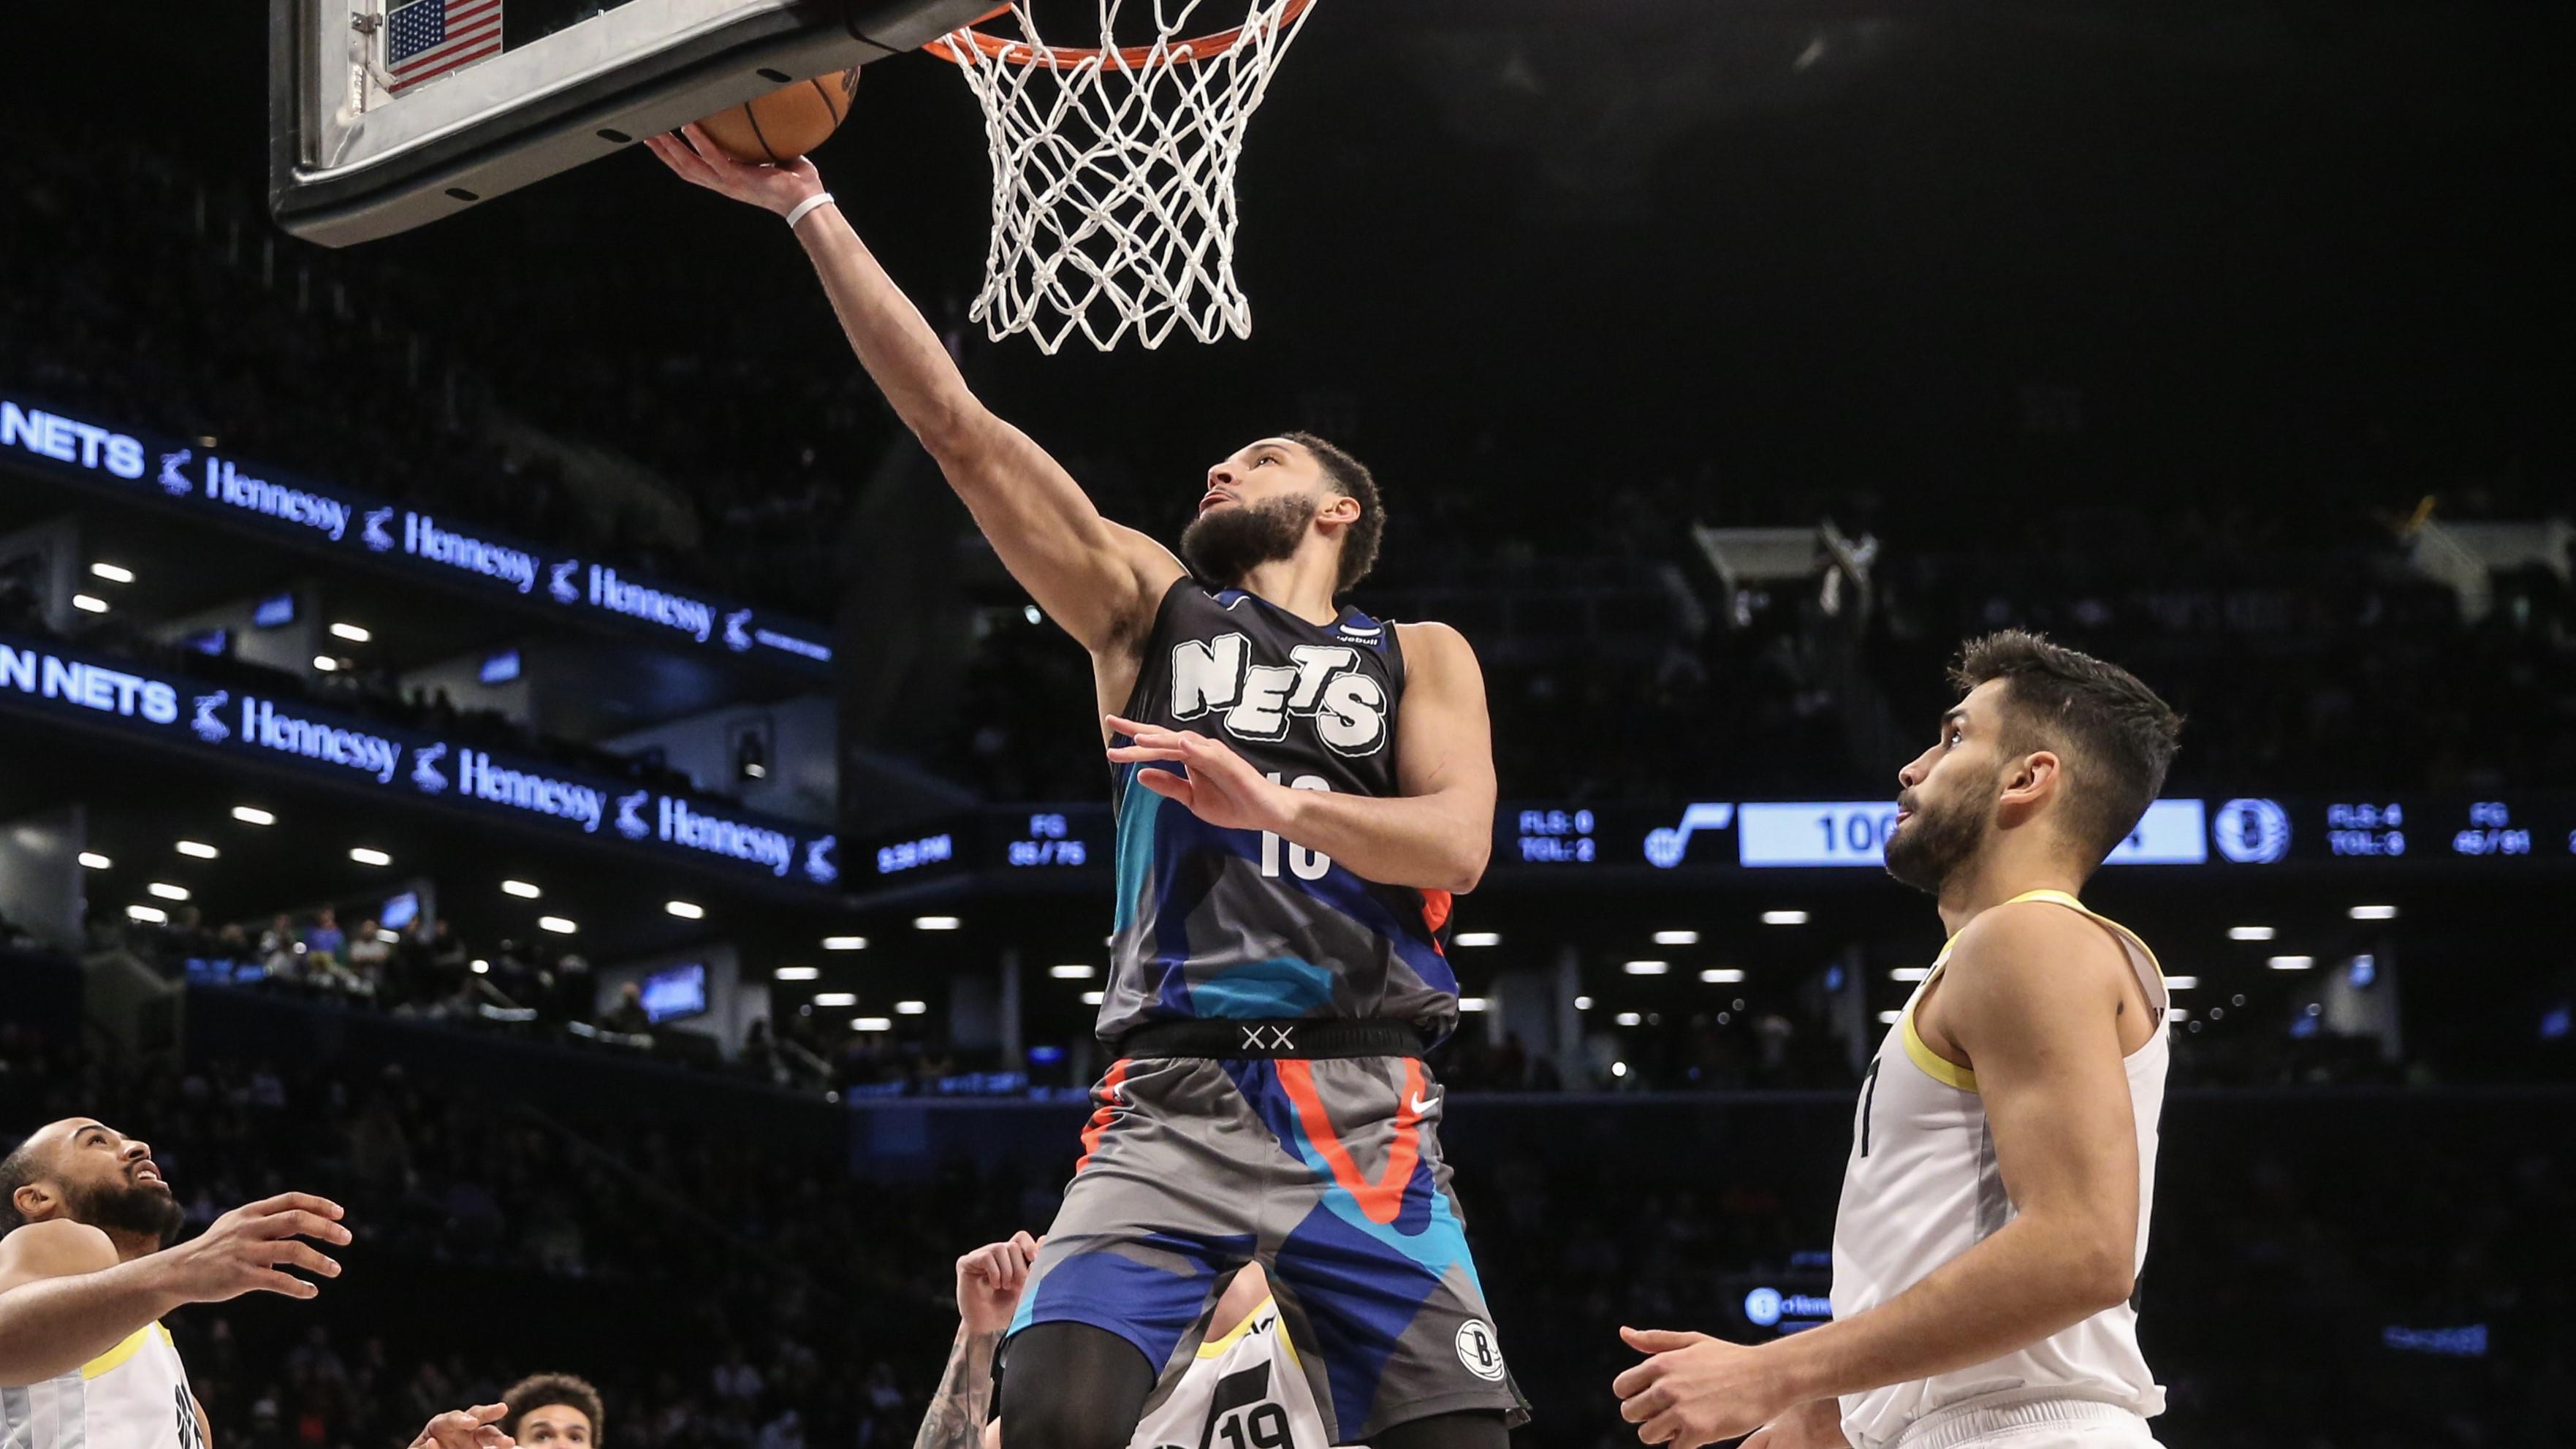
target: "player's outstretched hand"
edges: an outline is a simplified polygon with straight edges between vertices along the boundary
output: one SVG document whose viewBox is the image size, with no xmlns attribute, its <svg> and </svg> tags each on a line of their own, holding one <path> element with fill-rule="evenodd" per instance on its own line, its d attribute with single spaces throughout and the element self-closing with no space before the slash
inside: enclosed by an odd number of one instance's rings
<svg viewBox="0 0 2576 1449">
<path fill-rule="evenodd" d="M 977 1249 L 956 1260 L 956 1295 L 963 1331 L 969 1335 L 998 1334 L 1008 1328 L 1042 1241 L 1022 1230 L 1009 1240 Z"/>
<path fill-rule="evenodd" d="M 1700 1333 L 1622 1328 L 1620 1334 L 1628 1346 L 1651 1356 L 1619 1376 L 1613 1384 L 1625 1421 L 1639 1425 L 1638 1436 L 1644 1444 L 1693 1449 L 1752 1433 L 1792 1406 L 1771 1370 L 1772 1361 L 1756 1349 L 1719 1340 Z"/>
<path fill-rule="evenodd" d="M 1175 731 L 1111 716 L 1104 717 L 1111 729 L 1128 737 L 1131 743 L 1106 750 L 1109 762 L 1155 765 L 1177 761 L 1187 773 L 1161 768 L 1140 769 L 1136 779 L 1154 792 L 1182 803 L 1201 819 L 1221 828 L 1271 831 L 1282 834 L 1293 792 L 1254 768 L 1224 742 L 1189 731 Z"/>
<path fill-rule="evenodd" d="M 778 165 L 740 163 L 725 153 L 693 122 L 674 132 L 645 138 L 646 147 L 684 180 L 746 203 L 763 207 L 783 217 L 808 198 L 823 192 L 820 176 L 809 160 L 800 157 Z"/>
<path fill-rule="evenodd" d="M 201 1236 L 163 1252 L 170 1288 L 186 1302 L 220 1302 L 254 1291 L 269 1291 L 301 1299 L 318 1295 L 318 1285 L 282 1270 L 291 1266 L 325 1279 L 339 1276 L 340 1265 L 302 1239 L 343 1246 L 351 1241 L 350 1230 L 342 1224 L 343 1208 L 327 1199 L 303 1193 L 285 1193 L 234 1209 L 215 1220 Z"/>
<path fill-rule="evenodd" d="M 496 1403 L 440 1413 L 431 1418 L 411 1444 L 410 1449 L 515 1449 L 515 1440 L 496 1425 L 510 1413 L 507 1404 Z"/>
</svg>

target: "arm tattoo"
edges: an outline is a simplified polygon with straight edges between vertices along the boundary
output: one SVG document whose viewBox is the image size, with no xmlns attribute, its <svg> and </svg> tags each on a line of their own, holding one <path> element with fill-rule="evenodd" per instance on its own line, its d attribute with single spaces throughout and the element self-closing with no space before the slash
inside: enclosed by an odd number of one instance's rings
<svg viewBox="0 0 2576 1449">
<path fill-rule="evenodd" d="M 1000 1338 L 998 1333 L 970 1334 L 961 1329 L 939 1387 L 931 1400 L 913 1449 L 979 1449 L 992 1394 L 993 1362 Z"/>
</svg>

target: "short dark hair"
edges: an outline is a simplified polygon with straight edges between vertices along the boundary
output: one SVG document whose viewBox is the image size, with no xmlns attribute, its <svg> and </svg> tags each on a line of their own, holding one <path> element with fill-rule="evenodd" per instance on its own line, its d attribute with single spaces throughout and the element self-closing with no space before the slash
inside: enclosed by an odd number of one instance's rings
<svg viewBox="0 0 2576 1449">
<path fill-rule="evenodd" d="M 19 1211 L 14 1201 L 17 1190 L 38 1180 L 43 1174 L 43 1168 L 32 1149 L 32 1136 L 20 1140 L 14 1149 L 0 1159 L 0 1235 L 26 1225 L 28 1221 Z"/>
<path fill-rule="evenodd" d="M 2009 749 L 2057 749 L 2067 755 L 2071 790 L 2068 822 L 2091 865 L 2098 867 L 2133 829 L 2162 788 L 2184 719 L 2130 672 L 2108 662 L 2022 630 L 2005 630 L 1966 642 L 1949 676 L 1963 693 L 1991 680 L 2005 680 L 2004 742 Z"/>
<path fill-rule="evenodd" d="M 501 1400 L 509 1409 L 501 1427 L 514 1439 L 519 1438 L 521 1419 L 529 1412 L 548 1405 L 563 1404 L 579 1409 L 589 1420 L 593 1445 L 604 1439 L 604 1410 L 599 1390 L 586 1379 L 566 1373 L 541 1373 L 524 1378 L 504 1391 Z"/>
<path fill-rule="evenodd" d="M 1348 528 L 1343 539 L 1335 592 L 1337 596 L 1354 588 L 1375 566 L 1385 525 L 1380 491 L 1370 470 L 1347 451 L 1313 433 L 1298 431 L 1282 435 L 1306 448 L 1316 459 L 1322 473 L 1334 490 L 1359 502 L 1362 513 Z"/>
</svg>

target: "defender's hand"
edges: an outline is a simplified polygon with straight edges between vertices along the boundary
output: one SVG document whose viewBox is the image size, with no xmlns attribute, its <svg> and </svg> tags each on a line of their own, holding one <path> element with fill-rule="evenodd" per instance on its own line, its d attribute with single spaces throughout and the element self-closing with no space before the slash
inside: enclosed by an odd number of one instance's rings
<svg viewBox="0 0 2576 1449">
<path fill-rule="evenodd" d="M 715 144 L 696 123 L 690 123 L 676 133 L 647 137 L 644 144 L 682 179 L 746 203 L 763 207 L 783 217 L 799 204 L 824 190 L 820 178 L 810 161 L 801 157 L 779 165 L 754 165 L 736 161 Z"/>
<path fill-rule="evenodd" d="M 281 1270 L 291 1266 L 325 1278 L 339 1276 L 339 1264 L 300 1239 L 345 1246 L 352 1238 L 340 1221 L 344 1211 L 330 1200 L 302 1193 L 285 1193 L 237 1208 L 216 1219 L 203 1235 L 160 1253 L 170 1288 L 186 1302 L 219 1302 L 253 1291 L 269 1291 L 300 1299 L 317 1296 L 319 1286 Z"/>
<path fill-rule="evenodd" d="M 515 1449 L 515 1440 L 496 1425 L 510 1413 L 507 1405 L 497 1403 L 441 1413 L 430 1419 L 412 1443 L 409 1449 Z"/>
<path fill-rule="evenodd" d="M 998 1334 L 1008 1329 L 1041 1243 L 1023 1230 L 1005 1242 L 991 1244 L 962 1256 L 956 1263 L 956 1295 L 963 1331 L 969 1335 Z"/>
<path fill-rule="evenodd" d="M 1705 1334 L 1621 1328 L 1621 1335 L 1630 1347 L 1652 1356 L 1615 1379 L 1613 1388 L 1622 1401 L 1622 1418 L 1638 1425 L 1641 1443 L 1693 1449 L 1750 1433 L 1792 1406 L 1792 1400 L 1770 1371 L 1773 1361 L 1756 1349 L 1715 1339 Z"/>
<path fill-rule="evenodd" d="M 1108 748 L 1106 758 L 1115 763 L 1179 762 L 1187 769 L 1187 775 L 1164 769 L 1139 770 L 1137 780 L 1156 793 L 1186 805 L 1197 817 L 1221 828 L 1268 831 L 1283 834 L 1294 793 L 1253 768 L 1223 742 L 1193 732 L 1164 729 L 1106 715 L 1108 726 L 1130 738 L 1130 744 Z"/>
</svg>

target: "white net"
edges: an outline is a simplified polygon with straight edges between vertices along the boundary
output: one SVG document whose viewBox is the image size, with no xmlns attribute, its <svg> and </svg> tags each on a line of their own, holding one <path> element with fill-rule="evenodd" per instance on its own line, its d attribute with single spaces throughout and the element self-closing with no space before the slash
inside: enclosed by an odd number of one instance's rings
<svg viewBox="0 0 2576 1449">
<path fill-rule="evenodd" d="M 1151 0 L 1154 40 L 1121 48 L 1115 36 L 1125 0 L 1100 0 L 1096 47 L 1054 46 L 1039 35 L 1024 0 L 1010 6 L 1020 41 L 961 29 L 929 48 L 957 62 L 983 107 L 994 180 L 993 223 L 985 283 L 971 312 L 995 339 L 1025 331 L 1050 355 L 1077 331 L 1105 352 L 1131 333 L 1151 349 L 1183 325 L 1202 342 L 1250 334 L 1250 304 L 1235 280 L 1236 170 L 1248 122 L 1312 0 L 1256 0 L 1238 30 L 1186 39 L 1202 0 Z"/>
</svg>

